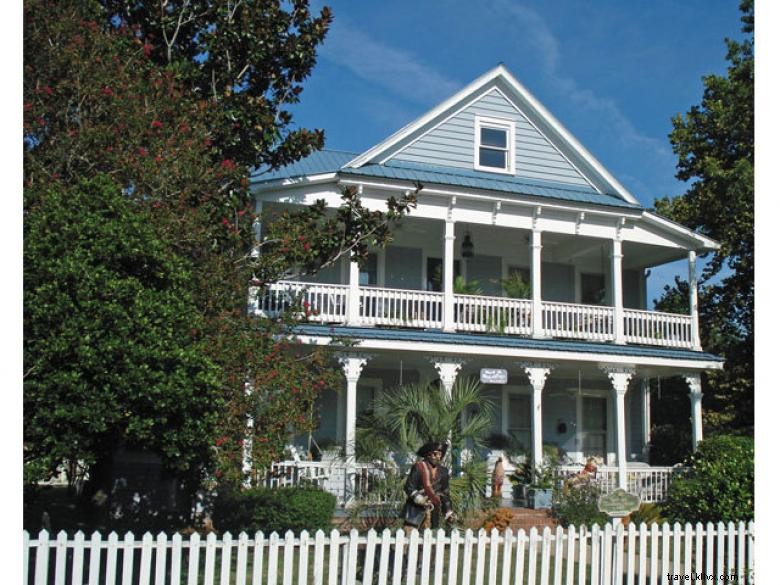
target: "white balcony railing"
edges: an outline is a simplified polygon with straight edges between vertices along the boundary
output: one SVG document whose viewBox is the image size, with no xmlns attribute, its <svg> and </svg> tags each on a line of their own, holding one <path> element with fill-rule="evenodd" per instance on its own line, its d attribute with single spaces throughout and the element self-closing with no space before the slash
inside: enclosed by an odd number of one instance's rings
<svg viewBox="0 0 780 585">
<path fill-rule="evenodd" d="M 614 309 L 610 307 L 583 305 L 578 304 L 542 301 L 542 332 L 545 336 L 587 340 L 592 341 L 608 341 L 614 338 L 613 320 L 614 316 Z"/>
<path fill-rule="evenodd" d="M 373 287 L 360 287 L 360 307 L 359 316 L 361 324 L 424 328 L 442 328 L 443 293 L 411 290 L 392 289 Z"/>
<path fill-rule="evenodd" d="M 256 313 L 264 316 L 275 317 L 295 304 L 296 298 L 300 295 L 300 309 L 307 317 L 309 321 L 327 323 L 340 323 L 346 321 L 346 309 L 348 286 L 332 284 L 316 284 L 287 281 L 279 281 L 268 288 L 256 301 Z"/>
<path fill-rule="evenodd" d="M 492 297 L 465 295 L 454 295 L 455 317 L 455 325 L 457 329 L 465 331 L 530 335 L 532 331 L 532 304 L 530 300 L 499 297 Z"/>
<path fill-rule="evenodd" d="M 660 345 L 670 347 L 691 347 L 692 343 L 691 336 L 692 320 L 690 315 L 672 314 L 668 313 L 644 311 L 631 309 L 624 309 L 625 334 L 627 342 L 651 345 Z"/>
<path fill-rule="evenodd" d="M 300 294 L 300 310 L 311 322 L 374 326 L 406 327 L 424 329 L 441 329 L 444 325 L 444 293 L 374 287 L 359 287 L 356 301 L 360 307 L 349 322 L 348 310 L 350 287 L 346 285 L 281 281 L 272 285 L 259 297 L 250 289 L 250 313 L 273 317 L 294 306 Z M 515 335 L 531 335 L 533 328 L 532 300 L 470 295 L 454 295 L 452 322 L 458 331 L 493 333 Z M 614 307 L 543 301 L 541 332 L 544 337 L 603 342 L 615 341 Z M 632 309 L 623 309 L 624 335 L 627 343 L 686 348 L 693 348 L 691 316 Z"/>
</svg>

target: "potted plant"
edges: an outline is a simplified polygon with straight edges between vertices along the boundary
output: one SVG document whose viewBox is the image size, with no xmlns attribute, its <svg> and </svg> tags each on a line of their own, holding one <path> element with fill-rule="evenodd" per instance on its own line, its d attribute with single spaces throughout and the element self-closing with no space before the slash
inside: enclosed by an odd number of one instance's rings
<svg viewBox="0 0 780 585">
<path fill-rule="evenodd" d="M 553 490 L 557 475 L 556 470 L 558 465 L 552 462 L 558 460 L 546 452 L 542 464 L 533 467 L 530 456 L 526 457 L 525 461 L 510 477 L 513 487 L 513 496 L 516 503 L 532 509 L 551 508 L 552 504 Z"/>
</svg>

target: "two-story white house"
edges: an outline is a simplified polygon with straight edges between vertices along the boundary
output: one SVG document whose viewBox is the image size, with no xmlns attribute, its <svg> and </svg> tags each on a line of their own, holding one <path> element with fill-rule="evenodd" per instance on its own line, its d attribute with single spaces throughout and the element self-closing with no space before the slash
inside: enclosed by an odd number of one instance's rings
<svg viewBox="0 0 780 585">
<path fill-rule="evenodd" d="M 252 176 L 258 211 L 311 204 L 321 198 L 338 208 L 343 185 L 357 186 L 367 207 L 384 210 L 386 199 L 421 186 L 417 207 L 394 233 L 394 243 L 371 254 L 365 268 L 349 262 L 324 270 L 308 282 L 281 282 L 255 304 L 253 311 L 273 313 L 285 291 L 305 291 L 307 301 L 320 312 L 298 331 L 304 343 L 327 344 L 335 335 L 355 340 L 355 352 L 341 356 L 346 390 L 323 394 L 317 439 L 341 441 L 349 458 L 354 452 L 356 418 L 375 396 L 401 384 L 438 378 L 447 390 L 459 376 L 479 376 L 483 368 L 498 369 L 497 384 L 485 384 L 485 394 L 495 405 L 494 432 L 513 436 L 541 460 L 543 443 L 554 443 L 573 461 L 599 455 L 622 487 L 627 485 L 630 471 L 647 465 L 651 415 L 648 380 L 682 375 L 690 388 L 693 445 L 702 438 L 701 372 L 722 367 L 721 358 L 700 351 L 695 285 L 691 287 L 689 313 L 669 314 L 647 310 L 646 275 L 649 268 L 687 258 L 691 282 L 695 284 L 695 257 L 718 248 L 714 241 L 648 211 L 502 66 L 498 66 L 380 143 L 362 153 L 322 151 L 278 171 Z M 530 298 L 510 298 L 501 281 L 516 273 L 530 284 Z M 477 283 L 481 294 L 460 294 L 455 285 L 456 275 Z"/>
</svg>

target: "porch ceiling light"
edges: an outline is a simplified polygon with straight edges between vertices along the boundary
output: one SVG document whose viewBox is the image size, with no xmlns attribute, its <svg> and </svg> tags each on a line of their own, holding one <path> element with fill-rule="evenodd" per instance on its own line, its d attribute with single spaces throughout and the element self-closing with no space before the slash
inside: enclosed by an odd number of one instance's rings
<svg viewBox="0 0 780 585">
<path fill-rule="evenodd" d="M 474 255 L 474 245 L 472 241 L 471 236 L 469 232 L 467 232 L 461 247 L 461 256 L 464 258 L 472 258 Z"/>
</svg>

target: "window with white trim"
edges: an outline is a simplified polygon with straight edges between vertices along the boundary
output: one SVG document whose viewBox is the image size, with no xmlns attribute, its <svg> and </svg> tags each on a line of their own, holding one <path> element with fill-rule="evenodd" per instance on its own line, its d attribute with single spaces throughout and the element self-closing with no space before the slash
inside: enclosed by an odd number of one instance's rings
<svg viewBox="0 0 780 585">
<path fill-rule="evenodd" d="M 514 173 L 514 121 L 482 117 L 476 116 L 475 121 L 475 156 L 474 165 L 475 169 L 492 172 Z"/>
</svg>

